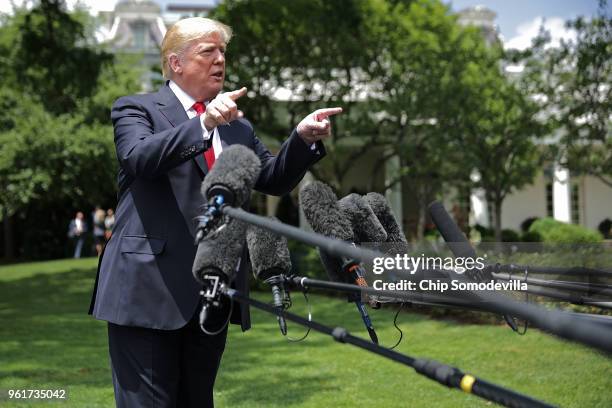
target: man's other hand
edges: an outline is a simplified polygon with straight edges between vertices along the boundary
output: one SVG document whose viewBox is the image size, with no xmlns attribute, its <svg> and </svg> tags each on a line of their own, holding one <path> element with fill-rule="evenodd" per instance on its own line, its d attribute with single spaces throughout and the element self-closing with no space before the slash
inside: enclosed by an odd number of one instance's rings
<svg viewBox="0 0 612 408">
<path fill-rule="evenodd" d="M 216 96 L 206 107 L 204 122 L 205 127 L 209 131 L 220 125 L 226 125 L 236 119 L 244 116 L 242 111 L 238 110 L 236 100 L 243 96 L 247 93 L 247 88 L 243 86 L 243 88 L 229 92 L 221 93 Z"/>
<path fill-rule="evenodd" d="M 336 107 L 334 108 L 325 108 L 316 110 L 307 116 L 298 124 L 296 129 L 299 136 L 309 145 L 315 143 L 316 141 L 324 139 L 331 134 L 331 125 L 328 117 L 334 115 L 342 113 L 342 107 Z"/>
</svg>

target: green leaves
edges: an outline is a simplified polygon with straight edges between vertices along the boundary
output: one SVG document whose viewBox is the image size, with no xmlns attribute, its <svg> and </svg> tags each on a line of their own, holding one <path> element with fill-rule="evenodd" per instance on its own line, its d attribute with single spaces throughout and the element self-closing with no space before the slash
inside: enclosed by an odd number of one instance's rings
<svg viewBox="0 0 612 408">
<path fill-rule="evenodd" d="M 550 121 L 559 129 L 562 136 L 556 159 L 575 173 L 594 175 L 612 187 L 612 129 L 611 125 L 612 109 L 612 58 L 612 21 L 606 1 L 601 1 L 598 13 L 588 19 L 580 17 L 567 22 L 567 27 L 575 32 L 575 39 L 565 41 L 557 48 L 549 46 L 550 39 L 546 32 L 542 33 L 529 50 L 521 56 L 526 68 L 523 81 L 526 87 L 545 95 Z"/>
<path fill-rule="evenodd" d="M 42 0 L 31 10 L 19 10 L 7 25 L 2 27 L 2 35 L 6 37 L 2 43 L 6 45 L 3 54 L 7 56 L 11 64 L 3 70 L 7 74 L 15 88 L 24 93 L 28 93 L 43 104 L 47 110 L 55 114 L 67 113 L 77 107 L 79 98 L 86 97 L 92 93 L 97 83 L 91 78 L 97 78 L 104 66 L 112 62 L 112 55 L 88 45 L 84 25 L 79 19 L 63 10 L 63 2 L 56 0 Z"/>
<path fill-rule="evenodd" d="M 73 14 L 66 12 L 61 1 L 40 0 L 29 10 L 17 10 L 14 15 L 5 17 L 0 30 L 0 73 L 4 79 L 0 94 L 0 217 L 13 217 L 15 247 L 24 257 L 54 257 L 63 255 L 66 237 L 65 230 L 68 221 L 78 208 L 86 212 L 96 204 L 107 206 L 114 205 L 116 192 L 115 181 L 117 167 L 110 116 L 111 103 L 120 96 L 140 91 L 142 70 L 134 68 L 136 61 L 127 57 L 110 55 L 93 44 L 90 16 L 78 12 Z"/>
<path fill-rule="evenodd" d="M 0 133 L 0 190 L 3 191 L 1 202 L 11 215 L 35 201 L 51 204 L 69 201 L 83 203 L 105 201 L 114 194 L 114 175 L 116 170 L 111 127 L 98 125 L 83 126 L 78 119 L 67 116 L 53 117 L 36 105 L 32 105 L 28 116 L 20 118 L 16 127 L 11 131 Z"/>
</svg>

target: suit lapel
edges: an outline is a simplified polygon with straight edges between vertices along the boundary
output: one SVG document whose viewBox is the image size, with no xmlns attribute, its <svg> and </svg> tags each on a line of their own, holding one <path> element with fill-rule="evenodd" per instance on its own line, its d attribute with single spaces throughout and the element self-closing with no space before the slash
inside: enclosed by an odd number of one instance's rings
<svg viewBox="0 0 612 408">
<path fill-rule="evenodd" d="M 171 124 L 173 128 L 189 119 L 183 107 L 168 85 L 166 85 L 161 87 L 156 96 L 155 100 L 159 110 L 162 114 Z"/>
<path fill-rule="evenodd" d="M 166 85 L 161 87 L 157 94 L 156 103 L 160 112 L 170 123 L 174 127 L 190 119 L 189 118 L 182 105 L 166 82 Z M 194 162 L 202 173 L 202 177 L 206 175 L 208 171 L 207 165 L 204 159 L 203 155 L 199 155 L 194 158 Z"/>
</svg>

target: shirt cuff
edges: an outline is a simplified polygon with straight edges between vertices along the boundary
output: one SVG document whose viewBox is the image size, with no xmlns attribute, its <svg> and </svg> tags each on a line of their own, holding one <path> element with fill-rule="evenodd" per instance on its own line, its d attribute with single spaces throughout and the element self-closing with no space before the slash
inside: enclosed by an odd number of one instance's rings
<svg viewBox="0 0 612 408">
<path fill-rule="evenodd" d="M 200 115 L 200 120 L 201 126 L 203 133 L 203 140 L 206 141 L 211 140 L 212 137 L 214 133 L 214 128 L 210 131 L 207 130 L 204 123 L 204 119 L 205 119 L 204 115 Z"/>
</svg>

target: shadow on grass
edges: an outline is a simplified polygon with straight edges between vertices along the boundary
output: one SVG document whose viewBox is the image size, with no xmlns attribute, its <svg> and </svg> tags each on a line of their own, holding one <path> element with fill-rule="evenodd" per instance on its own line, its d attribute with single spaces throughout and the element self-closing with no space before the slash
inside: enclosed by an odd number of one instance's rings
<svg viewBox="0 0 612 408">
<path fill-rule="evenodd" d="M 110 388 L 110 374 L 108 363 L 106 332 L 106 325 L 86 315 L 96 270 L 87 269 L 73 269 L 64 273 L 52 274 L 40 274 L 26 278 L 0 283 L 0 358 L 2 362 L 0 369 L 0 383 L 3 388 L 28 385 L 34 387 L 42 385 L 68 387 L 83 385 L 90 387 Z"/>
<path fill-rule="evenodd" d="M 351 378 L 339 378 L 338 365 L 346 365 L 346 358 L 337 358 L 342 354 L 354 351 L 354 346 L 337 344 L 331 336 L 320 334 L 312 331 L 306 340 L 298 343 L 288 341 L 280 333 L 275 316 L 251 307 L 253 330 L 242 334 L 236 326 L 231 328 L 227 347 L 223 358 L 217 386 L 225 406 L 243 406 L 246 396 L 252 406 L 303 406 L 309 399 L 317 394 L 328 392 L 344 395 L 346 390 L 340 385 Z M 367 339 L 367 334 L 355 305 L 337 298 L 333 299 L 318 295 L 310 295 L 314 320 L 332 327 L 342 326 L 354 334 Z M 395 343 L 400 335 L 392 326 L 394 314 L 385 311 L 370 311 L 375 327 L 379 328 L 379 334 L 383 344 L 389 346 Z M 308 316 L 304 299 L 295 292 L 292 312 L 302 316 Z M 398 321 L 403 324 L 417 323 L 427 318 L 423 316 L 401 313 Z M 288 335 L 294 338 L 302 337 L 306 329 L 292 322 L 288 322 Z M 271 295 L 266 292 L 251 294 L 262 301 L 271 301 Z M 364 353 L 364 359 L 371 355 L 366 351 L 357 351 Z"/>
<path fill-rule="evenodd" d="M 484 401 L 449 392 L 440 386 L 414 374 L 411 370 L 351 346 L 336 343 L 328 336 L 312 333 L 304 343 L 289 343 L 281 336 L 274 316 L 252 309 L 253 330 L 242 334 L 238 327 L 232 325 L 215 392 L 219 407 L 351 406 L 371 405 L 402 406 L 414 395 L 420 396 L 409 405 L 421 407 L 431 406 L 458 407 L 486 406 Z M 10 279 L 0 280 L 0 388 L 68 388 L 71 406 L 105 407 L 114 405 L 107 350 L 106 325 L 86 315 L 95 272 L 92 268 L 67 262 L 24 266 L 23 271 L 11 270 Z M 590 350 L 531 331 L 528 336 L 515 336 L 506 328 L 459 324 L 451 320 L 433 320 L 423 314 L 401 313 L 397 321 L 404 330 L 404 341 L 397 350 L 419 357 L 430 357 L 465 369 L 495 382 L 564 406 L 610 406 L 612 366 L 606 358 Z M 329 326 L 343 326 L 353 334 L 368 338 L 355 306 L 340 299 L 311 295 L 314 319 Z M 370 312 L 383 346 L 394 344 L 399 335 L 392 325 L 395 308 Z M 304 317 L 308 314 L 302 297 L 296 292 L 292 311 Z M 303 334 L 303 327 L 290 323 L 289 334 L 297 338 Z M 270 301 L 270 292 L 253 293 L 259 300 Z M 19 402 L 17 406 L 30 406 Z"/>
</svg>

